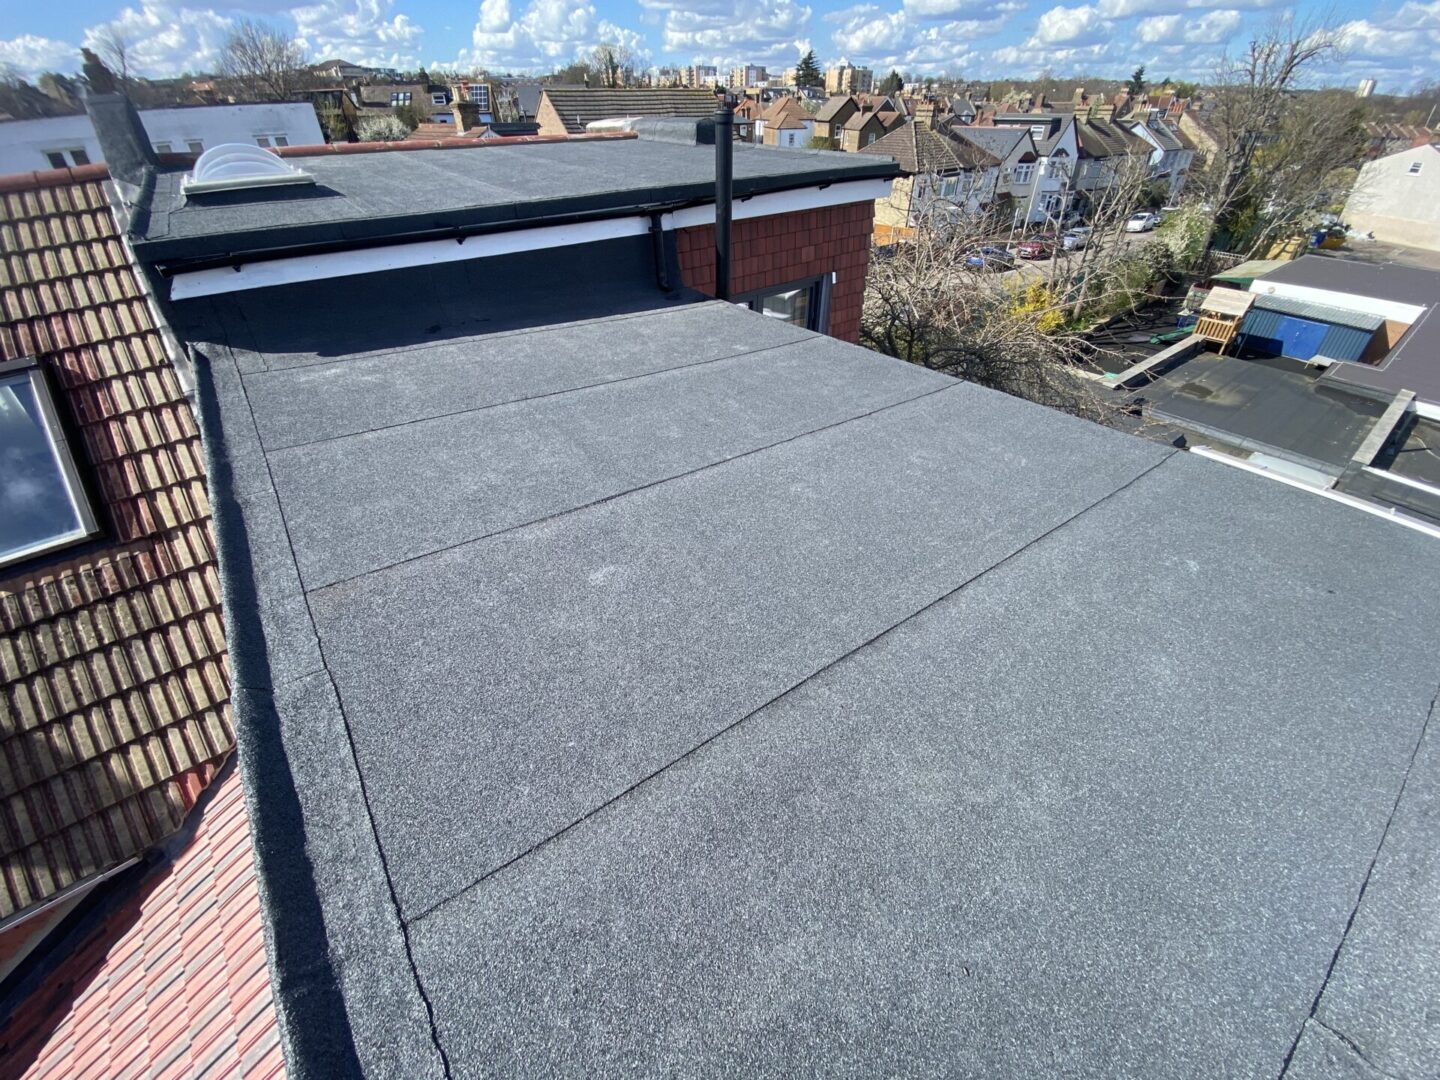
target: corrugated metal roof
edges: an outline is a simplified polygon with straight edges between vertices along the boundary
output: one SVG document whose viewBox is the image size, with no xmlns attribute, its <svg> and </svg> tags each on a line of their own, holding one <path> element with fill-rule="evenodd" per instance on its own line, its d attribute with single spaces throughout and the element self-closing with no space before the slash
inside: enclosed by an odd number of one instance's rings
<svg viewBox="0 0 1440 1080">
<path fill-rule="evenodd" d="M 1255 308 L 1274 311 L 1319 322 L 1371 331 L 1377 330 L 1384 325 L 1385 319 L 1380 316 L 1280 296 L 1262 295 L 1256 299 Z"/>
</svg>

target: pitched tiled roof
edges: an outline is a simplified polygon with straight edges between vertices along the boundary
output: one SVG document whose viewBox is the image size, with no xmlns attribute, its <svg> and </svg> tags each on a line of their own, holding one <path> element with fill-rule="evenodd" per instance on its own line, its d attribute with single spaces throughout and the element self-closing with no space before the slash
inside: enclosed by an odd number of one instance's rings
<svg viewBox="0 0 1440 1080">
<path fill-rule="evenodd" d="M 702 89 L 560 89 L 546 87 L 544 92 L 570 133 L 584 133 L 587 124 L 599 120 L 640 116 L 681 117 L 707 117 L 713 115 L 717 99 L 711 91 Z"/>
<path fill-rule="evenodd" d="M 815 117 L 817 121 L 827 123 L 833 121 L 840 112 L 848 106 L 854 106 L 854 99 L 849 95 L 832 95 L 822 105 Z"/>
<path fill-rule="evenodd" d="M 997 159 L 977 146 L 947 137 L 921 123 L 905 123 L 865 147 L 859 152 L 893 156 L 904 173 L 912 175 L 925 174 L 954 174 L 968 169 L 998 163 Z"/>
<path fill-rule="evenodd" d="M 196 813 L 193 837 L 185 837 L 180 852 L 156 867 L 114 907 L 77 933 L 71 949 L 0 1029 L 0 1055 L 6 1076 L 45 1077 L 216 1076 L 267 1080 L 285 1073 L 274 1015 L 248 822 L 239 775 L 231 768 L 214 787 L 214 793 Z"/>
<path fill-rule="evenodd" d="M 0 764 L 6 778 L 0 810 L 0 920 L 143 852 L 178 829 L 205 780 L 232 749 L 225 648 L 200 441 L 188 404 L 126 254 L 99 178 L 24 188 L 29 178 L 7 178 L 0 205 L 0 360 L 36 355 L 63 387 L 58 405 L 79 430 L 83 472 L 94 478 L 102 541 L 62 561 L 21 565 L 0 578 Z"/>
<path fill-rule="evenodd" d="M 1148 145 L 1120 125 L 1096 119 L 1077 120 L 1077 139 L 1082 157 L 1103 158 L 1135 152 L 1148 152 Z"/>
<path fill-rule="evenodd" d="M 56 405 L 78 433 L 77 464 L 93 481 L 101 537 L 66 557 L 16 566 L 0 579 L 0 915 L 10 916 L 141 855 L 163 851 L 163 859 L 128 893 L 114 881 L 93 922 L 58 930 L 67 937 L 45 956 L 46 968 L 0 1029 L 0 1073 L 42 1076 L 216 1075 L 269 1077 L 283 1072 L 241 785 L 232 775 L 206 793 L 234 747 L 225 646 L 203 462 L 195 421 L 106 199 L 104 166 L 0 177 L 0 360 L 33 355 L 51 371 L 60 390 Z M 15 942 L 45 920 L 14 925 L 0 940 Z"/>
</svg>

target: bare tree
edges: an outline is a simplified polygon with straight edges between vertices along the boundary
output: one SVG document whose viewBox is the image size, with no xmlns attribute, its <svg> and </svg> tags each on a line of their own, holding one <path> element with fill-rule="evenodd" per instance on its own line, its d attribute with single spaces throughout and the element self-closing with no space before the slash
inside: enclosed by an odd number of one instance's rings
<svg viewBox="0 0 1440 1080">
<path fill-rule="evenodd" d="M 626 47 L 609 43 L 603 43 L 595 47 L 590 56 L 589 67 L 602 87 L 611 88 L 618 88 L 629 84 L 633 80 L 635 63 L 633 53 Z"/>
<path fill-rule="evenodd" d="M 1281 17 L 1271 21 L 1263 32 L 1237 57 L 1222 57 L 1215 77 L 1213 121 L 1219 145 L 1206 192 L 1216 227 L 1228 231 L 1252 192 L 1256 161 L 1264 146 L 1278 138 L 1287 112 L 1293 105 L 1293 93 L 1317 65 L 1337 57 L 1342 43 L 1340 31 L 1322 19 L 1296 19 Z"/>
<path fill-rule="evenodd" d="M 117 92 L 128 95 L 130 88 L 131 45 L 128 38 L 118 26 L 112 23 L 100 27 L 93 33 L 94 51 L 117 80 Z"/>
<path fill-rule="evenodd" d="M 868 273 L 861 328 L 861 343 L 876 351 L 1099 422 L 1117 422 L 1124 403 L 1086 373 L 1084 361 L 1091 350 L 1079 335 L 1066 327 L 1065 304 L 1042 278 L 996 272 L 994 264 L 972 266 L 966 258 L 1004 230 L 1003 220 L 995 214 L 948 214 L 937 202 L 920 215 L 910 239 L 876 251 Z"/>
<path fill-rule="evenodd" d="M 304 52 L 297 40 L 269 25 L 248 18 L 240 19 L 227 37 L 221 50 L 220 71 L 223 77 L 231 82 L 240 96 L 257 101 L 286 101 L 301 87 L 305 62 Z"/>
</svg>

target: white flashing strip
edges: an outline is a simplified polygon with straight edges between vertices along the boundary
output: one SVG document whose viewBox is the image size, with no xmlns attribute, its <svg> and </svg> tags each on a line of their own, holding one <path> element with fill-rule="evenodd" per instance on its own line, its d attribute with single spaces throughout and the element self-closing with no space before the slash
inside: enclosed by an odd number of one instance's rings
<svg viewBox="0 0 1440 1080">
<path fill-rule="evenodd" d="M 1440 488 L 1416 479 L 1368 465 L 1363 470 L 1397 483 L 1414 488 L 1432 495 L 1440 496 Z"/>
<path fill-rule="evenodd" d="M 1414 410 L 1419 417 L 1432 420 L 1440 420 L 1440 405 L 1433 403 L 1417 399 L 1414 403 Z"/>
<path fill-rule="evenodd" d="M 1391 509 L 1387 509 L 1346 494 L 1328 489 L 1322 489 L 1271 470 L 1265 469 L 1202 445 L 1190 447 L 1190 453 L 1317 495 L 1436 538 L 1440 538 L 1440 528 L 1425 523 Z"/>
<path fill-rule="evenodd" d="M 182 300 L 301 282 L 373 273 L 644 235 L 650 231 L 650 216 L 633 216 L 468 236 L 462 241 L 442 239 L 337 252 L 286 257 L 176 274 L 171 282 L 171 300 Z M 888 198 L 891 181 L 872 179 L 737 198 L 733 205 L 733 220 L 739 220 Z M 713 203 L 662 214 L 662 228 L 669 230 L 713 224 L 716 216 Z"/>
<path fill-rule="evenodd" d="M 1262 296 L 1273 295 L 1376 316 L 1409 324 L 1414 323 L 1426 309 L 1420 306 L 1395 301 L 1276 281 L 1261 276 L 1253 281 L 1249 291 Z"/>
</svg>

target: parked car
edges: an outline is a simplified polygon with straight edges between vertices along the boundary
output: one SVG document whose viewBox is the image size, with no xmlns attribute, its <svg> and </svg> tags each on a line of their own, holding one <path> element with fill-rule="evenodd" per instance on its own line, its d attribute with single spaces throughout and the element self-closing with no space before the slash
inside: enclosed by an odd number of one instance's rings
<svg viewBox="0 0 1440 1080">
<path fill-rule="evenodd" d="M 1026 259 L 1041 259 L 1048 258 L 1054 253 L 1056 241 L 1054 233 L 1045 232 L 1018 243 L 1016 251 L 1019 257 Z"/>
<path fill-rule="evenodd" d="M 1067 251 L 1083 249 L 1088 245 L 1088 239 L 1092 229 L 1088 226 L 1077 226 L 1064 233 L 1061 238 L 1062 249 Z"/>
<path fill-rule="evenodd" d="M 968 268 L 985 271 L 1005 271 L 1014 268 L 1014 257 L 1004 248 L 992 245 L 984 245 L 971 250 L 965 257 L 965 263 Z"/>
<path fill-rule="evenodd" d="M 1125 223 L 1125 231 L 1135 233 L 1149 231 L 1155 228 L 1160 219 L 1158 215 L 1151 211 L 1144 211 L 1133 214 Z"/>
</svg>

